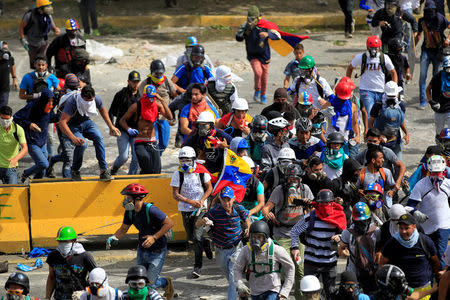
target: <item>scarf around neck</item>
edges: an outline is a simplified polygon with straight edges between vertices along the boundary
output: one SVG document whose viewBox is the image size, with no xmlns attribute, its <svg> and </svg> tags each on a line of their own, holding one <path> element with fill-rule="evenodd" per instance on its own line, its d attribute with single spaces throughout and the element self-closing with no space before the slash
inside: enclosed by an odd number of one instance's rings
<svg viewBox="0 0 450 300">
<path fill-rule="evenodd" d="M 335 96 L 336 97 L 333 97 L 329 100 L 334 109 L 335 115 L 332 117 L 331 121 L 331 125 L 338 131 L 342 129 L 337 126 L 337 122 L 339 117 L 348 116 L 348 121 L 345 130 L 347 130 L 351 131 L 352 129 L 352 103 L 349 99 L 344 101 L 339 98 Z"/>
<path fill-rule="evenodd" d="M 404 240 L 398 231 L 393 237 L 404 247 L 409 249 L 413 247 L 418 241 L 420 235 L 419 234 L 418 230 L 416 229 L 408 240 Z"/>
<path fill-rule="evenodd" d="M 191 102 L 191 106 L 190 108 L 188 120 L 191 122 L 196 122 L 201 112 L 205 111 L 209 108 L 206 100 L 204 99 L 202 99 L 199 103 L 195 104 Z"/>
<path fill-rule="evenodd" d="M 333 156 L 328 155 L 326 150 L 322 152 L 322 159 L 324 163 L 328 165 L 332 168 L 336 170 L 338 170 L 342 168 L 344 163 L 346 159 L 346 156 L 343 147 L 341 147 L 337 155 Z"/>
<path fill-rule="evenodd" d="M 329 203 L 323 203 L 313 202 L 312 205 L 315 209 L 314 211 L 317 216 L 323 221 L 329 224 L 337 227 L 342 230 L 346 229 L 347 222 L 345 214 L 342 206 L 337 203 L 333 202 Z"/>
</svg>

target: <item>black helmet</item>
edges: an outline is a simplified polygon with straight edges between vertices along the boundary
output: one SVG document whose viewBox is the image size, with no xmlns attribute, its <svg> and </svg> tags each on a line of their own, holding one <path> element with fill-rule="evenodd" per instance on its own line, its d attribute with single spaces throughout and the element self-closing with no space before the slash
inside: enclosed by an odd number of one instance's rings
<svg viewBox="0 0 450 300">
<path fill-rule="evenodd" d="M 141 265 L 137 265 L 130 268 L 129 268 L 125 282 L 127 285 L 130 279 L 141 278 L 145 279 L 148 284 L 149 282 L 149 280 L 147 275 L 147 271 L 145 267 Z"/>
<path fill-rule="evenodd" d="M 195 45 L 192 49 L 191 56 L 199 56 L 204 57 L 205 53 L 204 47 L 201 45 Z"/>
<path fill-rule="evenodd" d="M 270 235 L 270 230 L 266 222 L 259 220 L 260 221 L 253 222 L 250 227 L 249 231 L 250 235 L 252 233 L 258 233 L 265 234 L 265 236 L 267 239 Z"/>
<path fill-rule="evenodd" d="M 286 170 L 285 174 L 286 178 L 293 177 L 300 177 L 302 176 L 304 172 L 303 171 L 299 165 L 295 163 L 291 163 L 286 169 Z"/>
<path fill-rule="evenodd" d="M 261 115 L 256 115 L 253 119 L 251 123 L 252 130 L 253 129 L 257 129 L 265 131 L 267 130 L 268 122 L 267 118 L 265 116 Z"/>
<path fill-rule="evenodd" d="M 393 38 L 388 41 L 388 49 L 389 53 L 396 53 L 399 48 L 400 50 L 403 46 L 402 41 L 398 38 Z"/>
<path fill-rule="evenodd" d="M 328 203 L 334 201 L 334 196 L 332 191 L 328 189 L 323 189 L 321 190 L 320 190 L 317 196 L 317 202 Z"/>
<path fill-rule="evenodd" d="M 297 132 L 302 131 L 310 131 L 312 128 L 312 123 L 310 119 L 305 117 L 300 117 L 296 122 L 296 130 Z"/>
<path fill-rule="evenodd" d="M 29 293 L 29 278 L 24 274 L 20 272 L 10 274 L 5 284 L 5 289 L 7 289 L 8 288 L 10 284 L 15 284 L 19 285 L 23 287 L 23 294 L 26 295 Z"/>
<path fill-rule="evenodd" d="M 329 134 L 327 138 L 327 144 L 345 144 L 345 139 L 342 133 L 338 132 L 333 132 Z"/>
<path fill-rule="evenodd" d="M 376 273 L 376 281 L 380 288 L 385 289 L 389 292 L 393 294 L 406 296 L 410 294 L 411 288 L 408 286 L 404 272 L 398 267 L 394 265 L 386 264 L 381 267 Z"/>
<path fill-rule="evenodd" d="M 151 62 L 150 69 L 151 73 L 154 74 L 163 74 L 165 71 L 165 67 L 162 61 L 160 60 L 154 60 Z"/>
</svg>

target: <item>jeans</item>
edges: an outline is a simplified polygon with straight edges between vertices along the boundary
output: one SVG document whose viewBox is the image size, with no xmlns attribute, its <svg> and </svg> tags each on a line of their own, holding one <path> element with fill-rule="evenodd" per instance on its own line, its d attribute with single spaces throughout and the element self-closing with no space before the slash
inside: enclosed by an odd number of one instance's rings
<svg viewBox="0 0 450 300">
<path fill-rule="evenodd" d="M 366 110 L 368 115 L 370 116 L 370 112 L 374 103 L 378 102 L 382 102 L 383 92 L 377 92 L 366 90 L 360 90 L 360 100 L 364 106 Z"/>
<path fill-rule="evenodd" d="M 92 27 L 92 29 L 97 29 L 98 27 L 97 17 L 96 6 L 96 0 L 80 0 L 79 5 L 80 13 L 84 30 L 85 33 L 89 34 L 91 33 L 91 27 Z M 90 17 L 92 26 L 89 23 L 89 15 Z"/>
<path fill-rule="evenodd" d="M 28 177 L 33 174 L 35 174 L 34 178 L 37 179 L 43 178 L 45 174 L 45 172 L 49 165 L 48 161 L 48 157 L 47 146 L 45 143 L 43 146 L 39 146 L 34 144 L 28 144 L 28 152 L 29 154 L 32 158 L 35 163 L 35 165 L 25 170 L 24 169 L 23 175 L 27 177 Z"/>
<path fill-rule="evenodd" d="M 8 105 L 9 97 L 9 91 L 7 92 L 1 92 L 0 95 L 0 107 L 6 106 Z"/>
<path fill-rule="evenodd" d="M 341 9 L 344 14 L 345 18 L 345 32 L 347 33 L 351 33 L 351 24 L 353 19 L 352 14 L 353 12 L 354 0 L 339 0 L 339 4 Z"/>
<path fill-rule="evenodd" d="M 261 294 L 256 296 L 252 295 L 251 294 L 251 299 L 254 300 L 279 300 L 280 298 L 278 293 L 276 292 L 271 291 L 267 291 Z"/>
<path fill-rule="evenodd" d="M 354 158 L 354 160 L 359 153 L 359 150 L 360 144 L 356 144 L 355 146 L 352 146 L 349 142 L 348 145 L 349 154 L 348 154 L 350 158 Z"/>
<path fill-rule="evenodd" d="M 48 131 L 47 146 L 47 150 L 49 157 L 51 157 L 55 154 L 56 150 L 56 146 L 55 129 L 55 125 L 53 124 L 49 124 L 47 131 Z"/>
<path fill-rule="evenodd" d="M 61 153 L 51 157 L 49 164 L 52 168 L 54 164 L 58 162 L 63 162 L 62 170 L 62 174 L 63 178 L 70 178 L 71 176 L 70 172 L 72 163 L 73 152 L 74 146 L 70 140 L 63 134 L 59 128 L 57 128 L 57 133 L 58 137 L 61 147 Z"/>
<path fill-rule="evenodd" d="M 96 124 L 91 120 L 87 120 L 75 126 L 70 126 L 71 131 L 76 137 L 84 139 L 85 143 L 81 146 L 75 146 L 73 153 L 73 162 L 71 168 L 72 171 L 78 171 L 81 169 L 83 158 L 84 152 L 88 146 L 88 143 L 86 139 L 93 141 L 94 147 L 100 170 L 107 170 L 107 164 L 105 158 L 105 148 L 102 136 Z M 71 148 L 69 144 L 73 144 L 67 137 L 65 140 L 66 145 L 66 149 L 70 158 L 71 155 Z M 70 143 L 67 142 L 67 139 Z"/>
<path fill-rule="evenodd" d="M 405 45 L 405 52 L 409 52 L 410 41 L 411 35 L 411 24 L 408 22 L 404 22 L 403 25 L 403 34 L 404 32 L 403 38 L 403 42 Z M 412 9 L 408 9 L 404 11 L 408 13 L 412 15 L 413 15 Z"/>
<path fill-rule="evenodd" d="M 441 267 L 444 268 L 446 264 L 445 263 L 442 258 L 446 250 L 448 241 L 450 234 L 450 229 L 439 229 L 429 235 L 435 245 L 437 250 L 437 254 L 441 264 Z"/>
<path fill-rule="evenodd" d="M 149 251 L 138 246 L 137 253 L 137 264 L 144 266 L 147 270 L 147 275 L 151 284 L 152 288 L 156 288 L 163 287 L 167 286 L 167 279 L 163 278 L 160 278 L 160 274 L 162 270 L 167 252 L 167 247 L 163 248 L 160 253 L 154 252 Z"/>
<path fill-rule="evenodd" d="M 440 113 L 436 113 L 438 112 L 434 113 L 435 125 L 435 131 L 436 135 L 439 135 L 442 129 L 446 128 L 450 128 L 450 112 Z"/>
<path fill-rule="evenodd" d="M 131 161 L 129 169 L 128 175 L 133 175 L 137 174 L 139 167 L 136 156 L 134 142 L 134 138 L 128 135 L 128 133 L 124 131 L 121 131 L 121 136 L 117 138 L 117 142 L 118 150 L 119 154 L 113 164 L 113 169 L 118 169 L 128 160 L 129 154 L 129 148 L 131 148 Z"/>
<path fill-rule="evenodd" d="M 215 248 L 216 262 L 223 272 L 229 284 L 228 289 L 228 299 L 236 299 L 237 293 L 236 287 L 234 283 L 233 266 L 234 265 L 233 261 L 237 258 L 239 254 L 241 249 L 240 244 L 230 249 L 223 249 L 216 247 Z"/>
<path fill-rule="evenodd" d="M 17 168 L 0 168 L 0 180 L 1 180 L 3 184 L 17 184 L 18 182 L 17 172 Z"/>
<path fill-rule="evenodd" d="M 321 277 L 322 284 L 328 300 L 329 299 L 330 299 L 332 291 L 334 290 L 336 277 L 336 266 L 330 268 L 328 267 L 318 267 L 311 265 L 305 263 L 304 268 L 304 274 L 307 275 L 313 275 L 320 279 L 320 275 Z"/>
<path fill-rule="evenodd" d="M 191 212 L 186 212 L 182 211 L 181 213 L 185 230 L 187 234 L 188 239 L 193 241 L 194 252 L 195 258 L 194 264 L 194 268 L 202 268 L 203 243 L 203 227 L 199 227 L 195 226 L 195 223 L 198 218 L 197 216 L 193 216 Z"/>
<path fill-rule="evenodd" d="M 136 154 L 141 170 L 140 174 L 161 174 L 161 159 L 159 154 L 159 150 L 157 142 L 143 142 L 135 144 L 135 150 Z"/>
<path fill-rule="evenodd" d="M 265 95 L 266 93 L 267 84 L 268 80 L 268 72 L 269 64 L 264 64 L 260 61 L 257 59 L 252 59 L 250 62 L 254 75 L 254 90 L 257 91 L 261 91 L 261 95 Z"/>
<path fill-rule="evenodd" d="M 429 64 L 432 63 L 433 67 L 433 75 L 437 74 L 439 70 L 441 62 L 437 56 L 437 52 L 432 50 L 422 49 L 420 60 L 420 67 L 419 88 L 420 104 L 423 105 L 427 102 L 426 97 L 426 82 Z"/>
<path fill-rule="evenodd" d="M 300 282 L 304 275 L 304 263 L 303 265 L 304 258 L 304 254 L 305 246 L 301 243 L 299 243 L 299 248 L 301 260 L 301 264 L 300 265 L 296 262 L 291 253 L 291 258 L 293 262 L 295 267 L 294 288 L 294 296 L 296 300 L 302 299 L 301 298 Z M 277 238 L 278 243 L 290 254 L 290 249 L 291 239 L 289 238 Z"/>
</svg>

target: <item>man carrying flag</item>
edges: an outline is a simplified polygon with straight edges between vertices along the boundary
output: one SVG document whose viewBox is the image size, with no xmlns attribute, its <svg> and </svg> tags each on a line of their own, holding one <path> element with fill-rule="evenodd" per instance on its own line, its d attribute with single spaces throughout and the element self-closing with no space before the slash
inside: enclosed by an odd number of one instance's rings
<svg viewBox="0 0 450 300">
<path fill-rule="evenodd" d="M 254 73 L 254 95 L 253 99 L 262 103 L 266 103 L 266 90 L 268 78 L 268 65 L 270 61 L 270 50 L 269 45 L 281 55 L 285 56 L 291 52 L 296 44 L 309 37 L 305 36 L 299 36 L 283 32 L 279 30 L 277 25 L 262 18 L 258 7 L 253 5 L 249 8 L 248 13 L 247 22 L 240 26 L 236 34 L 236 40 L 239 42 L 245 40 L 247 54 L 247 58 L 250 62 Z"/>
</svg>

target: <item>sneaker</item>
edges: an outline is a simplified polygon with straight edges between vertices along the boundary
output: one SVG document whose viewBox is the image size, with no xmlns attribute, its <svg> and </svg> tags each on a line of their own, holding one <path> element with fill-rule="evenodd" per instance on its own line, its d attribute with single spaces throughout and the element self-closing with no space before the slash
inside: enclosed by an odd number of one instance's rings
<svg viewBox="0 0 450 300">
<path fill-rule="evenodd" d="M 54 178 L 56 177 L 54 173 L 53 165 L 51 165 L 47 168 L 46 173 L 46 177 L 50 178 Z"/>
<path fill-rule="evenodd" d="M 260 91 L 255 91 L 254 94 L 253 99 L 254 101 L 258 102 L 260 101 L 261 93 Z"/>
<path fill-rule="evenodd" d="M 201 275 L 201 268 L 195 267 L 193 271 L 191 273 L 192 277 L 195 278 L 199 278 Z"/>
<path fill-rule="evenodd" d="M 110 171 L 110 175 L 117 175 L 118 171 L 118 169 L 114 167 L 112 167 Z"/>
<path fill-rule="evenodd" d="M 266 95 L 261 95 L 261 102 L 262 104 L 266 104 L 267 102 Z"/>
<path fill-rule="evenodd" d="M 207 258 L 211 260 L 213 258 L 212 245 L 212 241 L 210 239 L 206 238 L 205 238 L 203 242 L 203 249 Z"/>
<path fill-rule="evenodd" d="M 350 34 L 351 33 L 352 35 L 355 31 L 355 22 L 356 24 L 355 19 L 352 19 L 351 26 Z"/>
<path fill-rule="evenodd" d="M 352 33 L 348 32 L 345 32 L 345 38 L 352 38 L 353 37 Z"/>
<path fill-rule="evenodd" d="M 426 102 L 421 103 L 423 102 L 421 102 L 418 107 L 419 110 L 424 110 L 426 107 Z"/>
<path fill-rule="evenodd" d="M 110 181 L 114 178 L 111 177 L 111 173 L 107 170 L 105 170 L 101 172 L 99 178 L 100 176 L 100 180 L 109 181 Z"/>
<path fill-rule="evenodd" d="M 29 178 L 29 176 L 26 176 L 23 172 L 21 178 L 21 183 L 24 184 L 25 184 L 25 183 Z"/>
<path fill-rule="evenodd" d="M 91 38 L 91 34 L 85 33 L 84 34 L 84 39 L 87 40 Z"/>
<path fill-rule="evenodd" d="M 174 295 L 174 288 L 173 284 L 172 279 L 171 277 L 164 277 L 167 279 L 168 283 L 168 285 L 164 288 L 164 292 L 163 297 L 164 295 L 165 299 L 172 299 Z"/>
<path fill-rule="evenodd" d="M 75 171 L 71 170 L 71 180 L 74 181 L 81 181 L 82 179 L 80 173 L 80 171 Z"/>
<path fill-rule="evenodd" d="M 93 35 L 97 37 L 100 36 L 100 33 L 98 29 L 93 29 Z"/>
</svg>

